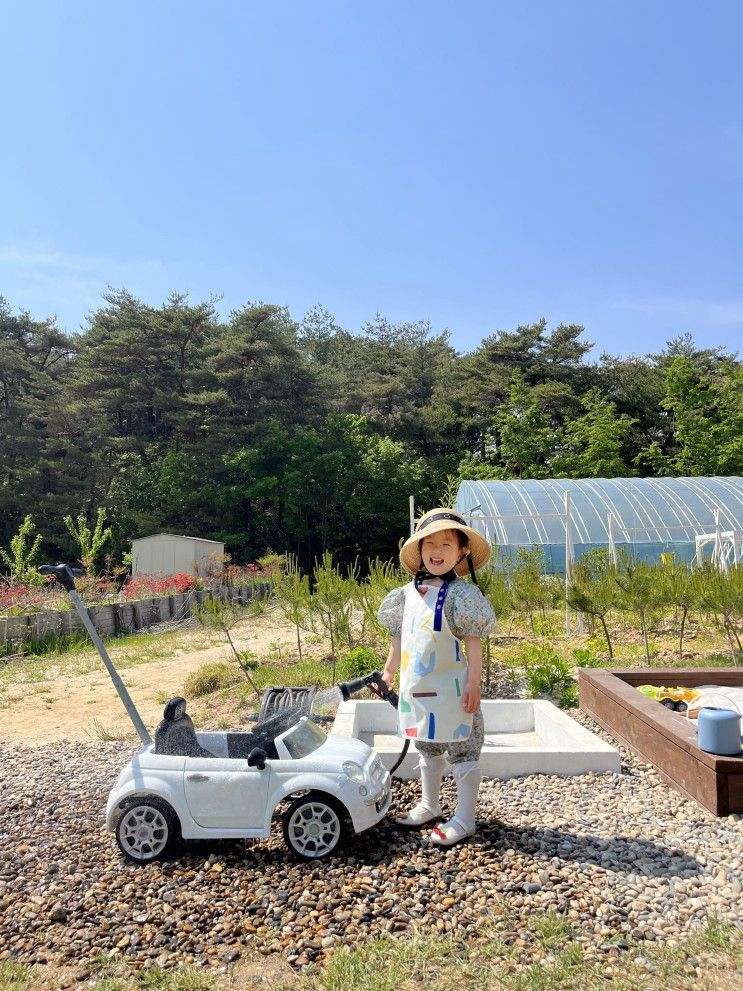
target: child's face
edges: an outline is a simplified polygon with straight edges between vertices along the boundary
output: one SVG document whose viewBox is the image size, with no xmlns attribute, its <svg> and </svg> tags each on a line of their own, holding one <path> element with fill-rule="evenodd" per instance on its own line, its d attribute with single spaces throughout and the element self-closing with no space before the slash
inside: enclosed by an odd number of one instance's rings
<svg viewBox="0 0 743 991">
<path fill-rule="evenodd" d="M 432 574 L 437 576 L 445 574 L 456 566 L 466 553 L 466 548 L 460 546 L 456 530 L 441 530 L 423 538 L 420 544 L 423 567 Z"/>
</svg>

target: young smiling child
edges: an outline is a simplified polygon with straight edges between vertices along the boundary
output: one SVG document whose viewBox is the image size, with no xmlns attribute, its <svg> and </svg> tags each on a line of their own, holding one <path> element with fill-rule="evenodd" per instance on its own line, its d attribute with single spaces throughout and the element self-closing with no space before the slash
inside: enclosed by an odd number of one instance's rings
<svg viewBox="0 0 743 991">
<path fill-rule="evenodd" d="M 484 723 L 479 701 L 482 661 L 481 638 L 494 631 L 496 620 L 491 606 L 476 584 L 475 572 L 489 560 L 490 545 L 452 509 L 439 507 L 423 515 L 400 551 L 400 563 L 415 580 L 387 594 L 377 616 L 393 638 L 382 677 L 389 686 L 400 667 L 399 720 L 401 733 L 414 740 L 420 757 L 422 800 L 396 823 L 407 828 L 420 828 L 441 819 L 440 792 L 447 754 L 456 785 L 457 803 L 453 818 L 432 830 L 429 841 L 438 846 L 451 846 L 475 834 L 475 806 L 481 779 L 479 760 L 484 738 Z M 475 585 L 459 579 L 469 573 Z"/>
</svg>

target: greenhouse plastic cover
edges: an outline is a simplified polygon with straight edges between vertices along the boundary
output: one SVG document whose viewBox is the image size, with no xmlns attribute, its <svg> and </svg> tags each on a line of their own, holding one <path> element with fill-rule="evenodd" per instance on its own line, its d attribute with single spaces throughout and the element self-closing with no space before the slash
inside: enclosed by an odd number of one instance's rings
<svg viewBox="0 0 743 991">
<path fill-rule="evenodd" d="M 609 543 L 609 513 L 613 516 L 612 528 L 615 546 L 629 550 L 633 557 L 654 560 L 662 553 L 673 552 L 679 560 L 691 561 L 694 556 L 696 535 L 715 533 L 717 509 L 721 531 L 743 531 L 743 477 L 683 477 L 675 478 L 561 479 L 497 481 L 462 481 L 454 507 L 499 550 L 500 560 L 514 555 L 520 547 L 542 546 L 549 571 L 565 572 L 565 523 L 559 516 L 565 513 L 565 492 L 569 492 L 571 501 L 571 526 L 575 559 L 594 547 L 607 548 Z M 557 516 L 551 519 L 491 519 L 487 517 L 517 517 L 530 515 Z"/>
</svg>

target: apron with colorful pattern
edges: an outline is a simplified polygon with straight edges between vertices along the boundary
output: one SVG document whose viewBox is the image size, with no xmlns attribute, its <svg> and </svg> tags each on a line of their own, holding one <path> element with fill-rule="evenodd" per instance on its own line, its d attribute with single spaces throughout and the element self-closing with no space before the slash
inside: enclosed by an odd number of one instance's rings
<svg viewBox="0 0 743 991">
<path fill-rule="evenodd" d="M 462 696 L 467 683 L 467 664 L 459 641 L 451 632 L 444 613 L 444 603 L 448 587 L 445 581 L 440 587 L 423 585 L 419 591 L 412 582 L 404 588 L 405 600 L 401 634 L 401 660 L 399 712 L 400 729 L 403 735 L 422 741 L 442 743 L 465 740 L 470 736 L 473 716 L 465 712 L 462 705 Z"/>
</svg>

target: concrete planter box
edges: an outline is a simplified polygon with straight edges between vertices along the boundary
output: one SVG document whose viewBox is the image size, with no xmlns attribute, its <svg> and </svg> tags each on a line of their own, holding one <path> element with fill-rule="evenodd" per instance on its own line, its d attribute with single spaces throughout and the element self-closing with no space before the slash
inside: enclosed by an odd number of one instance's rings
<svg viewBox="0 0 743 991">
<path fill-rule="evenodd" d="M 60 612 L 61 624 L 61 634 L 85 633 L 85 627 L 81 619 L 76 610 L 72 609 Z"/>
<path fill-rule="evenodd" d="M 28 635 L 28 615 L 7 616 L 4 621 L 5 625 L 5 632 L 6 640 L 10 642 L 19 642 L 25 639 Z"/>
<path fill-rule="evenodd" d="M 107 637 L 112 637 L 116 635 L 116 627 L 114 611 L 113 607 L 109 604 L 103 604 L 99 605 L 92 605 L 87 608 L 92 622 L 98 632 Z"/>
<path fill-rule="evenodd" d="M 61 614 L 56 611 L 47 610 L 34 614 L 29 614 L 28 619 L 29 635 L 35 639 L 40 640 L 47 636 L 61 634 L 62 626 Z"/>
<path fill-rule="evenodd" d="M 484 700 L 482 704 L 485 727 L 485 742 L 480 761 L 483 773 L 487 777 L 502 779 L 539 773 L 558 775 L 572 775 L 596 772 L 620 772 L 620 758 L 617 750 L 581 726 L 552 703 L 542 700 Z M 377 750 L 389 769 L 397 759 L 405 741 L 397 733 L 397 712 L 386 702 L 350 700 L 339 705 L 332 733 L 361 739 Z M 402 778 L 419 778 L 416 749 L 412 745 L 397 773 Z"/>
<path fill-rule="evenodd" d="M 134 606 L 132 602 L 124 602 L 114 605 L 113 608 L 117 635 L 126 635 L 136 631 L 136 622 Z"/>
<path fill-rule="evenodd" d="M 185 593 L 177 593 L 169 596 L 170 619 L 179 621 L 190 616 L 190 602 L 188 602 L 188 595 Z"/>
</svg>

